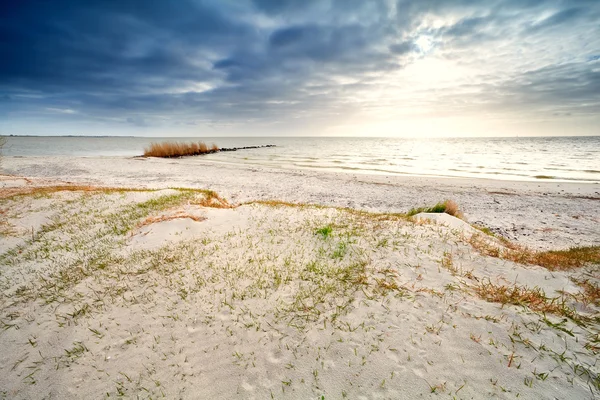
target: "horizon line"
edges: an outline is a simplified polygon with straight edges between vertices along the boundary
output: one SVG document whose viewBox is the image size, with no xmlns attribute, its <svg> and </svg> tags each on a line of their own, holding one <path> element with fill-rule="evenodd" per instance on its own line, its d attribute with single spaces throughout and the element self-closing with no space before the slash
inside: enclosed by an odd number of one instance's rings
<svg viewBox="0 0 600 400">
<path fill-rule="evenodd" d="M 367 139 L 493 139 L 516 138 L 565 138 L 588 137 L 600 137 L 600 134 L 582 135 L 555 135 L 541 136 L 535 135 L 529 136 L 525 135 L 507 136 L 422 136 L 418 137 L 412 136 L 322 136 L 313 135 L 293 136 L 276 136 L 272 135 L 262 136 L 149 136 L 127 135 L 22 135 L 16 134 L 4 135 L 0 134 L 0 137 L 8 138 L 12 137 L 59 138 L 57 137 L 84 138 L 135 138 L 158 139 L 201 139 L 208 138 L 212 139 L 227 138 L 239 138 L 243 139 L 250 138 L 344 138 Z"/>
</svg>

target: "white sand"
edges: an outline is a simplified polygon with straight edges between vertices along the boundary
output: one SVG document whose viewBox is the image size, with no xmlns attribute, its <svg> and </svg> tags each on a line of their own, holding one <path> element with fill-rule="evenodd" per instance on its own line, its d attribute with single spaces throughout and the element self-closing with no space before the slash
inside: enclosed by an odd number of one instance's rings
<svg viewBox="0 0 600 400">
<path fill-rule="evenodd" d="M 249 205 L 224 209 L 201 207 L 202 194 L 162 190 L 143 192 L 33 194 L 0 200 L 5 230 L 0 251 L 0 397 L 21 399 L 136 398 L 276 398 L 375 399 L 458 398 L 590 399 L 599 395 L 599 306 L 584 301 L 581 288 L 571 278 L 584 276 L 598 283 L 598 267 L 570 272 L 557 272 L 479 255 L 465 240 L 477 231 L 450 216 L 421 216 L 413 221 L 328 208 Z M 36 174 L 55 178 L 88 164 L 90 170 L 68 180 L 101 182 L 107 185 L 210 186 L 240 200 L 280 195 L 289 201 L 305 193 L 309 202 L 321 193 L 320 202 L 346 205 L 361 198 L 355 191 L 373 190 L 362 204 L 366 208 L 405 210 L 410 204 L 394 204 L 390 197 L 406 199 L 401 181 L 385 186 L 353 177 L 310 175 L 291 184 L 292 171 L 260 171 L 253 193 L 243 181 L 253 173 L 243 169 L 224 183 L 228 169 L 213 168 L 216 178 L 178 178 L 178 162 L 143 161 L 118 159 L 104 165 L 96 159 L 78 159 L 71 165 L 52 164 Z M 485 301 L 476 294 L 476 288 L 485 283 L 543 290 L 547 297 L 563 298 L 579 322 L 556 314 L 535 312 L 527 307 Z M 447 184 L 432 196 L 411 198 L 412 205 L 428 204 L 436 197 L 459 197 L 459 191 L 476 190 Z M 552 199 L 585 209 L 588 203 L 552 192 Z M 27 187 L 36 184 L 6 177 L 2 185 Z M 168 182 L 145 182 L 152 173 L 170 174 Z M 524 196 L 546 198 L 529 188 L 527 194 L 505 198 L 516 203 Z M 30 160 L 20 164 L 33 177 L 35 168 Z M 130 165 L 146 167 L 124 173 Z M 263 192 L 272 179 L 272 193 Z M 497 189 L 515 190 L 515 183 Z"/>
<path fill-rule="evenodd" d="M 476 296 L 474 288 L 484 282 L 542 288 L 548 297 L 560 297 L 559 291 L 576 295 L 582 290 L 570 278 L 586 272 L 552 272 L 479 255 L 464 239 L 471 228 L 445 215 L 439 224 L 417 223 L 329 209 L 248 205 L 228 210 L 195 206 L 199 194 L 175 199 L 178 191 L 169 191 L 102 194 L 68 192 L 20 197 L 1 201 L 7 223 L 16 226 L 27 214 L 45 222 L 35 225 L 33 239 L 27 230 L 15 234 L 21 246 L 3 246 L 0 262 L 1 314 L 0 394 L 8 398 L 92 398 L 124 396 L 128 398 L 375 398 L 408 399 L 433 397 L 478 398 L 592 398 L 598 394 L 598 322 L 579 324 L 558 315 L 536 313 L 526 307 L 488 302 Z M 598 307 L 566 295 L 567 306 L 577 309 L 581 317 L 598 317 Z M 149 216 L 158 218 L 176 215 L 183 217 L 143 225 Z M 329 225 L 332 231 L 327 237 L 316 232 Z M 155 205 L 165 199 L 173 199 L 163 207 Z"/>
<path fill-rule="evenodd" d="M 375 211 L 405 212 L 413 207 L 426 206 L 448 198 L 454 199 L 462 208 L 469 222 L 484 226 L 509 239 L 540 249 L 553 249 L 600 244 L 600 235 L 598 209 L 600 205 L 600 185 L 588 183 L 559 183 L 542 180 L 531 182 L 401 176 L 368 175 L 299 170 L 276 169 L 258 166 L 220 163 L 200 157 L 177 159 L 154 159 L 115 157 L 5 157 L 3 164 L 5 173 L 33 178 L 111 186 L 165 188 L 170 187 L 191 187 L 215 190 L 233 203 L 262 199 L 271 199 L 347 207 Z"/>
</svg>

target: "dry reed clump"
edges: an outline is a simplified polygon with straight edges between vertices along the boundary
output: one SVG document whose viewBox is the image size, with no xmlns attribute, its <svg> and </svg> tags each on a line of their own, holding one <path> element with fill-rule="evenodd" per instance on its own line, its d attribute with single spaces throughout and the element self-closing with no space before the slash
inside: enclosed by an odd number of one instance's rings
<svg viewBox="0 0 600 400">
<path fill-rule="evenodd" d="M 463 218 L 462 212 L 459 209 L 459 207 L 457 203 L 452 200 L 447 200 L 444 202 L 445 208 L 444 212 L 450 215 L 455 216 L 459 218 Z"/>
<path fill-rule="evenodd" d="M 493 243 L 480 235 L 473 235 L 468 241 L 477 251 L 484 255 L 507 260 L 523 264 L 539 265 L 550 270 L 567 270 L 579 268 L 592 263 L 600 264 L 600 246 L 582 247 L 576 247 L 566 250 L 536 251 L 527 248 L 510 242 L 505 240 L 503 242 L 504 246 L 500 246 Z"/>
<path fill-rule="evenodd" d="M 167 158 L 198 155 L 212 153 L 219 151 L 219 147 L 213 144 L 209 147 L 205 143 L 201 142 L 184 143 L 180 142 L 169 142 L 155 143 L 156 142 L 150 144 L 150 146 L 144 149 L 144 157 L 158 157 Z"/>
</svg>

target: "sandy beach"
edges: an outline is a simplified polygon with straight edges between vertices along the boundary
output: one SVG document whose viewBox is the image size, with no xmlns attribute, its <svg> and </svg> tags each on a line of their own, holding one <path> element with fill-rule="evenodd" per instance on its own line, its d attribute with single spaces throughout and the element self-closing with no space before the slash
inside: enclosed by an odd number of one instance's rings
<svg viewBox="0 0 600 400">
<path fill-rule="evenodd" d="M 10 1 L 0 7 L 0 394 L 0 400 L 138 399 L 310 399 L 314 400 L 515 399 L 600 399 L 600 1 L 377 1 L 207 0 L 97 2 L 57 1 Z"/>
<path fill-rule="evenodd" d="M 597 210 L 600 204 L 600 183 L 549 182 L 542 179 L 534 182 L 478 179 L 426 177 L 397 175 L 393 176 L 326 172 L 304 169 L 280 169 L 251 165 L 224 163 L 204 160 L 200 157 L 169 159 L 117 157 L 5 157 L 4 172 L 16 176 L 86 185 L 155 188 L 183 187 L 214 190 L 234 205 L 250 201 L 275 199 L 282 201 L 351 208 L 377 212 L 405 212 L 414 207 L 428 206 L 450 198 L 459 204 L 469 223 L 485 227 L 504 237 L 537 249 L 559 249 L 577 246 L 587 246 L 600 243 L 599 217 Z"/>
<path fill-rule="evenodd" d="M 1 178 L 0 313 L 0 394 L 5 398 L 291 398 L 348 399 L 481 398 L 596 398 L 600 393 L 598 264 L 534 265 L 543 251 L 600 244 L 599 216 L 600 187 L 596 184 L 450 179 L 430 177 L 370 175 L 270 168 L 205 161 L 201 157 L 171 160 L 121 157 L 6 157 Z M 414 207 L 429 206 L 446 199 L 454 199 L 464 213 L 464 221 L 446 214 L 401 215 Z"/>
</svg>

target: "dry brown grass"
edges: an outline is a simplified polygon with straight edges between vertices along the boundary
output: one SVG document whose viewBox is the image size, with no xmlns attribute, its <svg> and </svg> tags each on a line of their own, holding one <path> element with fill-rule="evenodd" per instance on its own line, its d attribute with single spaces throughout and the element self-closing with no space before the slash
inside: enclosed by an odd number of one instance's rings
<svg viewBox="0 0 600 400">
<path fill-rule="evenodd" d="M 486 301 L 500 303 L 504 305 L 508 304 L 521 306 L 525 306 L 534 311 L 564 316 L 568 317 L 574 320 L 580 320 L 580 316 L 571 308 L 566 306 L 564 297 L 549 298 L 542 289 L 537 287 L 531 288 L 524 286 L 513 285 L 515 286 L 496 285 L 488 281 L 475 286 L 474 289 L 477 295 Z"/>
<path fill-rule="evenodd" d="M 234 206 L 230 205 L 226 200 L 222 198 L 215 192 L 207 190 L 203 199 L 194 201 L 193 204 L 198 205 L 203 207 L 220 208 L 234 208 Z"/>
<path fill-rule="evenodd" d="M 452 254 L 448 252 L 444 252 L 443 256 L 440 262 L 441 262 L 441 266 L 449 271 L 452 275 L 456 275 L 458 271 L 458 269 L 454 266 Z"/>
<path fill-rule="evenodd" d="M 565 250 L 539 252 L 535 252 L 530 260 L 532 264 L 540 265 L 550 269 L 558 270 L 563 269 L 572 269 L 581 267 L 587 264 L 593 263 L 600 264 L 600 246 L 591 246 L 589 247 L 576 247 Z"/>
<path fill-rule="evenodd" d="M 202 142 L 182 143 L 184 142 L 164 142 L 160 143 L 151 143 L 150 146 L 144 149 L 144 157 L 157 157 L 166 158 L 190 156 L 205 154 L 217 152 L 219 149 L 214 143 L 210 147 Z"/>
<path fill-rule="evenodd" d="M 271 207 L 296 207 L 300 208 L 304 207 L 311 206 L 311 205 L 303 203 L 293 203 L 284 201 L 276 200 L 256 200 L 254 201 L 250 201 L 242 204 L 242 205 L 249 204 L 256 204 L 263 205 Z"/>
<path fill-rule="evenodd" d="M 444 204 L 446 208 L 444 212 L 450 215 L 455 216 L 459 218 L 463 218 L 463 216 L 459 209 L 458 205 L 455 201 L 451 200 L 446 200 Z"/>
<path fill-rule="evenodd" d="M 15 235 L 17 231 L 16 230 L 14 226 L 15 225 L 10 224 L 8 220 L 7 210 L 5 209 L 0 208 L 0 237 L 3 236 L 8 236 Z"/>
<path fill-rule="evenodd" d="M 495 244 L 485 237 L 478 235 L 474 235 L 469 239 L 469 243 L 479 252 L 484 255 L 507 260 L 523 264 L 538 265 L 546 268 L 550 270 L 567 270 L 579 268 L 592 263 L 600 264 L 600 246 L 580 247 L 576 247 L 566 250 L 537 251 L 503 240 L 503 245 L 499 245 Z"/>
<path fill-rule="evenodd" d="M 156 223 L 164 222 L 179 219 L 190 219 L 194 221 L 199 222 L 206 220 L 206 218 L 204 217 L 194 215 L 180 211 L 174 214 L 168 215 L 152 216 L 147 218 L 141 222 L 136 226 L 136 229 L 139 229 L 145 226 L 150 225 Z"/>
<path fill-rule="evenodd" d="M 600 306 L 600 286 L 588 279 L 573 279 L 573 281 L 583 289 L 583 292 L 574 295 L 575 299 L 582 302 L 586 304 L 592 304 L 596 306 Z"/>
</svg>

